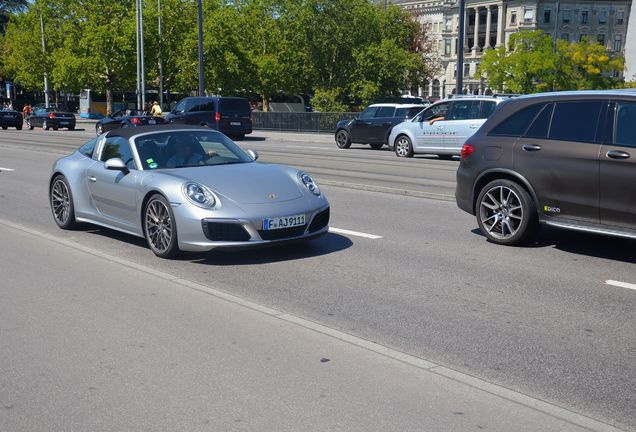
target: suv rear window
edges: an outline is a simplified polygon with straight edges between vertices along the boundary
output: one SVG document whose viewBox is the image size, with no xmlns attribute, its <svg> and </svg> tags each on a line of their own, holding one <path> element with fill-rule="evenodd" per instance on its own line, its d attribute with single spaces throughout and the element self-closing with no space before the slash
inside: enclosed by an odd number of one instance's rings
<svg viewBox="0 0 636 432">
<path fill-rule="evenodd" d="M 531 105 L 515 113 L 504 120 L 492 130 L 489 135 L 518 137 L 522 136 L 541 109 L 545 104 L 534 104 L 536 105 Z"/>
<path fill-rule="evenodd" d="M 247 99 L 237 98 L 221 98 L 219 101 L 219 111 L 223 114 L 249 114 L 251 110 Z"/>
<path fill-rule="evenodd" d="M 547 138 L 551 120 L 554 104 L 550 104 L 545 106 L 539 114 L 535 119 L 530 127 L 526 132 L 525 136 L 529 138 L 543 139 Z"/>
<path fill-rule="evenodd" d="M 636 147 L 636 103 L 628 102 L 618 102 L 616 109 L 616 127 L 615 144 L 621 146 Z"/>
<path fill-rule="evenodd" d="M 599 116 L 603 105 L 603 101 L 573 101 L 571 102 L 561 102 L 556 104 L 553 115 L 550 129 L 549 138 L 556 140 L 584 142 L 594 143 Z"/>
</svg>

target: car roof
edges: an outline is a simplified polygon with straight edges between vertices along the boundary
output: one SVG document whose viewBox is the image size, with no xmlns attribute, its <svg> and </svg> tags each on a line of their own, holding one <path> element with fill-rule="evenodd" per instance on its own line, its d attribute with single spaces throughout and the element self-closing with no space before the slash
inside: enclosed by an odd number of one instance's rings
<svg viewBox="0 0 636 432">
<path fill-rule="evenodd" d="M 162 125 L 140 126 L 114 129 L 106 133 L 106 138 L 121 137 L 128 139 L 138 135 L 156 132 L 183 131 L 206 131 L 216 133 L 220 133 L 206 126 L 184 125 L 167 124 L 169 125 Z"/>
<path fill-rule="evenodd" d="M 533 98 L 566 98 L 575 97 L 579 98 L 589 96 L 612 97 L 636 96 L 636 89 L 626 88 L 628 89 L 598 90 L 588 90 L 568 91 L 546 92 L 520 96 L 514 99 L 526 100 Z"/>
<path fill-rule="evenodd" d="M 424 104 L 402 103 L 375 103 L 377 104 L 372 104 L 368 106 L 371 107 L 387 107 L 406 108 L 420 107 L 422 108 L 426 106 Z"/>
</svg>

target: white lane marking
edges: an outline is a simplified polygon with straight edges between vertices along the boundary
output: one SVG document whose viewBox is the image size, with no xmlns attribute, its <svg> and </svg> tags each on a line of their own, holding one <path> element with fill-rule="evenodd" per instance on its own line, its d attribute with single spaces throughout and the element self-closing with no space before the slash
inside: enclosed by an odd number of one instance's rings
<svg viewBox="0 0 636 432">
<path fill-rule="evenodd" d="M 612 280 L 607 280 L 606 279 L 605 284 L 628 289 L 636 290 L 636 284 L 629 283 Z"/>
<path fill-rule="evenodd" d="M 374 240 L 383 238 L 381 236 L 354 231 L 336 228 L 330 227 L 329 232 L 340 234 L 356 236 L 370 239 Z"/>
<path fill-rule="evenodd" d="M 0 168 L 0 172 L 4 171 L 11 172 L 9 171 L 14 171 L 14 169 L 7 168 L 1 167 Z"/>
</svg>

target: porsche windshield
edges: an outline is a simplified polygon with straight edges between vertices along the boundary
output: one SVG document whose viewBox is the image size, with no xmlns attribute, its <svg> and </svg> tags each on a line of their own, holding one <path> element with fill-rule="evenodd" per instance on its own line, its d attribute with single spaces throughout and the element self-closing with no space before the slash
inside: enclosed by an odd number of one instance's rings
<svg viewBox="0 0 636 432">
<path fill-rule="evenodd" d="M 216 132 L 208 131 L 171 131 L 140 136 L 135 139 L 135 145 L 145 170 L 165 169 L 222 165 L 253 162 L 250 156 L 224 135 Z"/>
</svg>

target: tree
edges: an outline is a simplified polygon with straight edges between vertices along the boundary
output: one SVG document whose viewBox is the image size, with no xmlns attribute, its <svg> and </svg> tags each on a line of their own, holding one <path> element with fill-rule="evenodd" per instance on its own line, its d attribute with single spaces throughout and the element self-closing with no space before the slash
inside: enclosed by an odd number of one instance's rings
<svg viewBox="0 0 636 432">
<path fill-rule="evenodd" d="M 554 51 L 552 38 L 541 30 L 522 31 L 511 35 L 507 51 L 505 47 L 487 51 L 484 55 L 482 63 L 478 66 L 478 73 L 487 76 L 491 86 L 503 91 L 505 89 L 515 93 L 531 93 L 537 91 L 545 91 L 554 88 L 560 63 L 558 54 Z"/>
<path fill-rule="evenodd" d="M 16 13 L 23 12 L 27 9 L 28 4 L 28 0 L 0 0 L 0 34 L 4 34 L 6 26 L 8 22 L 11 15 Z"/>
<path fill-rule="evenodd" d="M 557 88 L 561 90 L 574 89 L 580 90 L 589 89 L 607 89 L 616 87 L 622 83 L 611 76 L 614 71 L 622 71 L 624 67 L 624 58 L 620 56 L 612 56 L 604 46 L 592 40 L 586 38 L 578 43 L 569 43 L 565 41 L 559 41 L 558 50 L 562 60 L 560 64 L 560 72 L 557 76 Z"/>
</svg>

